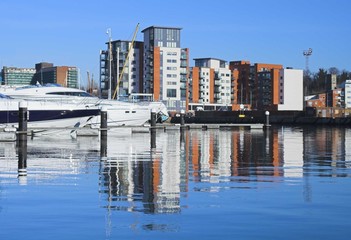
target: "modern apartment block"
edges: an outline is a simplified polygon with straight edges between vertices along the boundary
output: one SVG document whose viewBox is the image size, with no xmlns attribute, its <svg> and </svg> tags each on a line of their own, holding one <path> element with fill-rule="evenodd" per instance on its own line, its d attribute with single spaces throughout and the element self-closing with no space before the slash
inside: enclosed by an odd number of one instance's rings
<svg viewBox="0 0 351 240">
<path fill-rule="evenodd" d="M 180 34 L 181 28 L 167 27 L 151 26 L 141 31 L 144 35 L 144 46 L 143 93 L 153 94 L 155 100 L 159 100 L 165 103 L 170 111 L 179 111 L 186 108 L 187 100 L 188 63 L 189 49 L 181 49 Z"/>
<path fill-rule="evenodd" d="M 256 110 L 274 108 L 279 104 L 279 70 L 283 68 L 283 66 L 278 64 L 274 64 L 256 63 L 251 65 L 249 61 L 231 61 L 229 65 L 230 70 L 234 71 L 234 81 L 237 86 L 236 88 L 237 90 L 236 102 L 233 102 L 233 109 L 238 109 L 238 106 L 243 105 L 249 109 L 258 109 Z"/>
<path fill-rule="evenodd" d="M 8 67 L 4 66 L 1 72 L 1 76 L 2 80 L 1 85 L 17 86 L 27 85 L 31 84 L 33 77 L 34 76 L 36 72 L 35 68 L 26 68 Z"/>
<path fill-rule="evenodd" d="M 252 98 L 254 82 L 254 75 L 252 71 L 253 69 L 249 61 L 230 61 L 229 66 L 230 70 L 233 71 L 233 76 L 232 80 L 234 85 L 237 90 L 234 97 L 233 102 L 233 108 L 234 110 L 238 110 L 240 109 L 240 105 L 245 105 L 245 108 L 251 108 L 252 102 Z"/>
<path fill-rule="evenodd" d="M 100 88 L 102 92 L 102 96 L 104 97 L 108 96 L 108 89 L 111 87 L 111 95 L 122 96 L 128 96 L 133 93 L 141 93 L 143 88 L 142 84 L 143 70 L 143 42 L 139 41 L 116 40 L 106 43 L 108 46 L 106 51 L 100 51 Z M 110 46 L 111 48 L 111 58 L 109 58 Z M 111 76 L 111 86 L 109 84 L 109 79 Z"/>
<path fill-rule="evenodd" d="M 214 58 L 196 58 L 195 61 L 195 67 L 192 68 L 190 72 L 189 91 L 189 100 L 190 110 L 195 108 L 191 106 L 199 106 L 204 105 L 210 106 L 214 109 L 225 107 L 231 107 L 232 103 L 232 98 L 234 90 L 232 86 L 232 73 L 228 66 L 227 62 L 223 60 Z"/>
<path fill-rule="evenodd" d="M 167 106 L 170 111 L 179 111 L 186 108 L 187 100 L 187 84 L 189 65 L 188 61 L 189 51 L 181 48 L 180 35 L 181 28 L 152 26 L 142 30 L 144 41 L 134 41 L 132 46 L 132 41 L 122 41 L 122 40 L 107 42 L 108 46 L 106 50 L 100 52 L 100 87 L 102 97 L 106 98 L 108 95 L 108 90 L 111 86 L 112 95 L 123 96 L 127 96 L 134 93 L 147 94 L 152 95 L 154 100 L 161 101 Z"/>
</svg>

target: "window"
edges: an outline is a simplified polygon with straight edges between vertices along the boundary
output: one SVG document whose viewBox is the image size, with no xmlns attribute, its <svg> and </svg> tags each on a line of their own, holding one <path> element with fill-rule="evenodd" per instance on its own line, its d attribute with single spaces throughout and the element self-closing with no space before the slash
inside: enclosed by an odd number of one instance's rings
<svg viewBox="0 0 351 240">
<path fill-rule="evenodd" d="M 167 67 L 167 70 L 177 70 L 177 67 Z"/>
<path fill-rule="evenodd" d="M 167 97 L 171 97 L 175 98 L 176 96 L 176 89 L 167 89 Z"/>
</svg>

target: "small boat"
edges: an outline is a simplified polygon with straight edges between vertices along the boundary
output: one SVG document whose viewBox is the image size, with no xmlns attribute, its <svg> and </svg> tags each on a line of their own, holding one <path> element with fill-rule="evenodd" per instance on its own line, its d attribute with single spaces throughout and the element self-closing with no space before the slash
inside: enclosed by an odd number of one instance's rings
<svg viewBox="0 0 351 240">
<path fill-rule="evenodd" d="M 100 109 L 104 107 L 107 109 L 108 117 L 108 126 L 140 126 L 146 123 L 150 120 L 151 110 L 155 110 L 157 114 L 159 123 L 168 119 L 168 112 L 166 107 L 163 103 L 154 101 L 146 103 L 144 102 L 130 102 L 114 100 L 101 99 L 91 95 L 85 91 L 79 89 L 63 87 L 56 84 L 50 84 L 42 85 L 38 84 L 36 85 L 32 85 L 16 88 L 3 88 L 2 92 L 14 98 L 19 99 L 32 100 L 49 101 L 65 103 L 70 103 L 76 105 L 86 105 L 99 107 Z M 100 120 L 98 116 L 91 121 L 91 125 L 98 125 Z"/>
<path fill-rule="evenodd" d="M 13 127 L 18 127 L 19 115 L 19 106 L 22 101 L 26 104 L 28 112 L 28 128 L 48 130 L 50 129 L 67 128 L 76 128 L 85 126 L 94 118 L 100 115 L 100 109 L 93 106 L 78 106 L 56 102 L 36 101 L 28 100 L 26 101 L 15 99 L 0 93 L 0 128 Z"/>
</svg>

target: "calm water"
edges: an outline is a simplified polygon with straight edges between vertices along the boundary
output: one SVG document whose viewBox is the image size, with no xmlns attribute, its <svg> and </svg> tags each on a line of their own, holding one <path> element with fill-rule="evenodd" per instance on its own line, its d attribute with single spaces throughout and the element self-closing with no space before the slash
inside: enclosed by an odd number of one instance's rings
<svg viewBox="0 0 351 240">
<path fill-rule="evenodd" d="M 157 131 L 155 147 L 149 133 L 109 133 L 107 144 L 100 144 L 99 137 L 81 137 L 73 138 L 65 134 L 47 137 L 42 136 L 27 140 L 27 176 L 18 177 L 18 167 L 23 165 L 24 153 L 13 143 L 0 143 L 0 239 L 192 239 L 351 239 L 351 129 L 326 127 L 272 127 L 269 131 L 238 129 L 217 130 Z"/>
</svg>

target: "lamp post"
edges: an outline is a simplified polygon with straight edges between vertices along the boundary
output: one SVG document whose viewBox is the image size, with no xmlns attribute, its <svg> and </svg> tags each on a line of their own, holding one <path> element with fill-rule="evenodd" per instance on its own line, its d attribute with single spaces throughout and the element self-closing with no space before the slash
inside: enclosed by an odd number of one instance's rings
<svg viewBox="0 0 351 240">
<path fill-rule="evenodd" d="M 108 28 L 106 32 L 106 33 L 109 37 L 108 55 L 109 57 L 109 80 L 108 84 L 109 84 L 108 94 L 108 98 L 110 101 L 111 97 L 111 60 L 112 62 L 111 55 L 111 28 Z"/>
<path fill-rule="evenodd" d="M 269 111 L 265 111 L 266 119 L 266 127 L 269 127 L 269 115 L 270 115 Z"/>
</svg>

